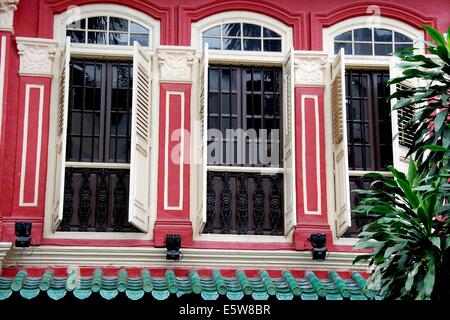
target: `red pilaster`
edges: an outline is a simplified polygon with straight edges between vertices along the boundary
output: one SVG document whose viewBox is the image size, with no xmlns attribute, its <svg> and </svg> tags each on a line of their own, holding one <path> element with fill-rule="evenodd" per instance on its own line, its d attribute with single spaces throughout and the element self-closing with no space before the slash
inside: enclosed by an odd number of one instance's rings
<svg viewBox="0 0 450 320">
<path fill-rule="evenodd" d="M 157 219 L 155 223 L 154 240 L 156 246 L 164 246 L 166 234 L 181 234 L 183 246 L 192 244 L 192 225 L 190 219 L 190 205 L 189 201 L 190 195 L 189 181 L 190 177 L 189 157 L 190 151 L 189 133 L 190 129 L 190 105 L 191 85 L 184 83 L 160 83 L 160 122 L 158 176 L 158 202 Z"/>
<path fill-rule="evenodd" d="M 332 245 L 332 236 L 327 217 L 326 171 L 325 155 L 324 100 L 324 87 L 295 87 L 295 108 L 296 164 L 296 176 L 297 206 L 296 210 L 297 218 L 297 223 L 294 234 L 294 245 L 297 250 L 304 250 L 310 247 L 308 240 L 310 235 L 313 233 L 323 232 L 327 234 L 327 242 Z"/>
</svg>

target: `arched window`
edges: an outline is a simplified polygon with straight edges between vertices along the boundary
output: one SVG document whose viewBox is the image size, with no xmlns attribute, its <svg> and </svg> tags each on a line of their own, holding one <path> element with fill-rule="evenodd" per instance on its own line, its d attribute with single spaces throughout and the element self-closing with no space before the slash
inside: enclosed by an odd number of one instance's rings
<svg viewBox="0 0 450 320">
<path fill-rule="evenodd" d="M 344 32 L 334 37 L 334 53 L 337 54 L 341 48 L 344 48 L 345 54 L 348 55 L 365 55 L 386 56 L 409 47 L 412 47 L 414 40 L 402 33 L 393 30 L 381 28 L 359 28 Z"/>
<path fill-rule="evenodd" d="M 109 16 L 96 16 L 72 22 L 66 26 L 66 35 L 70 37 L 72 43 L 106 44 L 111 45 L 132 45 L 134 41 L 136 41 L 146 48 L 150 42 L 150 31 L 149 29 L 134 21 L 122 18 Z"/>
<path fill-rule="evenodd" d="M 372 180 L 364 175 L 369 171 L 389 176 L 388 166 L 393 165 L 400 170 L 405 166 L 407 149 L 404 145 L 408 138 L 403 131 L 402 121 L 411 117 L 411 112 L 402 116 L 393 110 L 389 98 L 397 89 L 396 85 L 388 86 L 388 80 L 394 76 L 398 76 L 398 67 L 392 53 L 411 47 L 416 48 L 418 52 L 423 53 L 423 43 L 417 40 L 423 38 L 423 32 L 400 21 L 384 17 L 377 17 L 376 21 L 370 21 L 365 15 L 342 21 L 323 30 L 323 46 L 333 60 L 330 109 L 331 118 L 327 125 L 333 136 L 328 137 L 330 160 L 334 162 L 333 169 L 335 194 L 336 228 L 335 233 L 337 237 L 355 237 L 360 229 L 368 220 L 356 219 L 351 210 L 360 200 L 351 190 L 371 188 Z"/>
<path fill-rule="evenodd" d="M 252 51 L 275 52 L 281 52 L 282 48 L 281 43 L 281 35 L 274 31 L 266 27 L 260 25 L 247 23 L 227 23 L 211 27 L 203 33 L 203 42 L 208 43 L 210 49 L 225 50 Z"/>
<path fill-rule="evenodd" d="M 51 141 L 54 145 L 55 157 L 49 157 L 49 179 L 53 184 L 48 190 L 52 191 L 51 212 L 51 221 L 47 222 L 51 229 L 62 233 L 75 232 L 79 238 L 88 237 L 87 232 L 101 232 L 103 238 L 142 238 L 144 233 L 150 232 L 149 220 L 150 206 L 147 194 L 150 190 L 150 151 L 152 96 L 152 73 L 153 59 L 151 49 L 158 44 L 159 22 L 143 13 L 124 6 L 105 4 L 96 4 L 73 8 L 55 16 L 54 35 L 61 47 L 54 60 L 60 66 L 54 77 L 53 93 L 56 97 L 53 104 Z"/>
<path fill-rule="evenodd" d="M 197 88 L 199 105 L 196 118 L 202 122 L 200 138 L 194 142 L 201 159 L 201 166 L 196 167 L 196 174 L 199 185 L 196 202 L 199 206 L 195 211 L 198 215 L 193 222 L 195 235 L 210 240 L 240 241 L 245 236 L 257 237 L 253 241 L 289 241 L 295 221 L 294 173 L 294 153 L 292 131 L 293 88 L 292 28 L 270 17 L 250 12 L 232 11 L 208 17 L 193 24 L 192 33 L 193 43 L 201 53 L 198 84 Z M 237 192 L 239 199 L 232 203 L 232 194 Z M 272 207 L 264 206 L 271 201 Z"/>
</svg>

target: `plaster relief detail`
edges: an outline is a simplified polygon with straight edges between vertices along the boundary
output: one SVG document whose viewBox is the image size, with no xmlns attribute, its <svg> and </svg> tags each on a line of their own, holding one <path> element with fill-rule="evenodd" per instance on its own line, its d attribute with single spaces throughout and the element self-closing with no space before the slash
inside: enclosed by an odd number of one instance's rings
<svg viewBox="0 0 450 320">
<path fill-rule="evenodd" d="M 12 32 L 13 30 L 13 24 L 14 12 L 17 8 L 17 6 L 19 2 L 19 0 L 0 0 L 0 30 L 4 30 Z"/>
<path fill-rule="evenodd" d="M 57 44 L 55 41 L 46 39 L 30 38 L 16 37 L 18 53 L 20 57 L 20 65 L 19 74 L 22 75 L 47 76 L 52 76 L 52 65 L 57 49 Z"/>
<path fill-rule="evenodd" d="M 188 49 L 169 49 L 163 48 L 158 51 L 158 55 L 160 70 L 160 79 L 163 81 L 177 81 L 188 82 L 192 81 L 192 67 L 194 63 L 195 59 L 194 50 Z"/>
<path fill-rule="evenodd" d="M 313 56 L 309 56 L 295 55 L 294 62 L 294 74 L 295 84 L 305 85 L 320 86 L 325 85 L 325 69 L 327 62 L 325 56 L 321 55 Z"/>
</svg>

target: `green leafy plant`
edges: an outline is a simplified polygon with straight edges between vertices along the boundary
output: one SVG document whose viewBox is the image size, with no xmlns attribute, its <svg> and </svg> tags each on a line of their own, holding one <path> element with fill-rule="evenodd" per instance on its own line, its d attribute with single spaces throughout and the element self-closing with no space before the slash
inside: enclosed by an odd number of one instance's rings
<svg viewBox="0 0 450 320">
<path fill-rule="evenodd" d="M 363 198 L 354 210 L 360 216 L 373 218 L 372 222 L 364 226 L 358 237 L 357 249 L 370 249 L 370 252 L 358 256 L 354 262 L 367 261 L 374 271 L 368 280 L 368 286 L 377 290 L 388 299 L 426 299 L 441 300 L 450 299 L 450 206 L 448 202 L 450 194 L 450 116 L 449 112 L 450 98 L 450 27 L 446 38 L 436 30 L 428 26 L 424 27 L 434 42 L 426 42 L 427 50 L 434 56 L 414 55 L 414 49 L 406 49 L 396 54 L 401 60 L 400 66 L 404 71 L 400 77 L 390 80 L 388 84 L 398 84 L 405 81 L 416 82 L 415 86 L 400 88 L 389 98 L 398 100 L 393 110 L 409 107 L 414 109 L 414 115 L 407 125 L 410 132 L 414 133 L 414 140 L 408 154 L 410 161 L 408 173 L 405 174 L 389 166 L 392 178 L 371 172 L 365 176 L 375 181 L 371 185 L 379 187 L 371 190 L 355 190 Z"/>
<path fill-rule="evenodd" d="M 359 190 L 358 193 L 364 197 L 355 211 L 361 214 L 375 218 L 373 222 L 363 227 L 356 249 L 372 249 L 372 252 L 358 256 L 354 261 L 369 260 L 370 265 L 374 267 L 374 271 L 368 282 L 387 297 L 407 299 L 437 299 L 450 298 L 450 221 L 448 217 L 450 206 L 444 202 L 450 194 L 450 186 L 447 182 L 450 175 L 443 172 L 430 176 L 425 172 L 420 174 L 414 161 L 411 161 L 407 175 L 390 166 L 389 169 L 393 176 L 392 178 L 375 173 L 366 174 L 369 178 L 376 179 L 373 183 L 381 187 L 374 190 Z"/>
<path fill-rule="evenodd" d="M 399 90 L 389 97 L 399 99 L 392 110 L 397 110 L 402 108 L 413 107 L 415 111 L 414 116 L 408 125 L 410 132 L 415 133 L 413 144 L 408 155 L 413 155 L 414 159 L 422 166 L 428 163 L 437 163 L 445 154 L 441 152 L 427 152 L 426 150 L 437 150 L 442 151 L 450 148 L 450 126 L 448 125 L 450 100 L 450 26 L 446 38 L 432 27 L 423 25 L 434 42 L 425 42 L 427 50 L 434 56 L 414 55 L 414 48 L 409 48 L 393 54 L 401 59 L 399 66 L 403 69 L 403 74 L 399 77 L 390 80 L 387 84 L 398 84 L 409 80 L 416 85 L 408 89 Z"/>
</svg>

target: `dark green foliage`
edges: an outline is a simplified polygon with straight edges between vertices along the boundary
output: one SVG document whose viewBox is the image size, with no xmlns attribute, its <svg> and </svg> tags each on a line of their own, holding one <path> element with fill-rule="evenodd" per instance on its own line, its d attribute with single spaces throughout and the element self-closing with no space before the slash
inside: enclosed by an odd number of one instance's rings
<svg viewBox="0 0 450 320">
<path fill-rule="evenodd" d="M 368 261 L 374 270 L 368 281 L 368 287 L 378 290 L 389 299 L 419 299 L 446 300 L 450 299 L 450 205 L 448 201 L 450 193 L 450 165 L 450 117 L 449 113 L 450 99 L 450 27 L 446 39 L 436 30 L 428 26 L 423 26 L 435 42 L 426 42 L 428 51 L 435 56 L 414 55 L 413 48 L 394 54 L 402 59 L 400 65 L 404 70 L 402 76 L 390 80 L 388 84 L 397 84 L 407 80 L 413 80 L 418 83 L 417 87 L 400 89 L 389 98 L 398 100 L 393 110 L 412 106 L 415 111 L 413 118 L 408 124 L 410 132 L 415 133 L 414 142 L 407 155 L 411 158 L 408 173 L 402 173 L 390 166 L 391 178 L 374 173 L 366 175 L 376 180 L 372 183 L 379 187 L 374 190 L 359 190 L 355 191 L 364 198 L 354 210 L 360 216 L 374 218 L 373 222 L 365 226 L 360 234 L 356 249 L 370 249 L 368 253 L 359 256 L 354 262 Z"/>
</svg>

